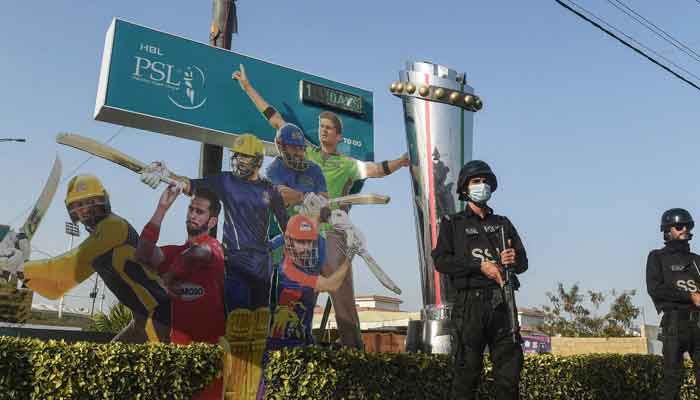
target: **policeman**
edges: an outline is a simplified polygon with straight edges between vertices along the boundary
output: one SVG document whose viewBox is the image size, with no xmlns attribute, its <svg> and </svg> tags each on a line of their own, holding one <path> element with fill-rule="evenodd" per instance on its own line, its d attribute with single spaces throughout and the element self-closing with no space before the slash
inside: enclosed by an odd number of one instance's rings
<svg viewBox="0 0 700 400">
<path fill-rule="evenodd" d="M 692 237 L 691 231 L 695 224 L 689 212 L 680 208 L 672 208 L 662 214 L 660 227 L 665 243 L 663 248 L 650 251 L 648 257 L 646 271 L 647 290 L 658 312 L 663 312 L 661 323 L 662 329 L 664 378 L 661 399 L 675 400 L 680 399 L 679 395 L 683 366 L 683 353 L 688 352 L 694 362 L 694 372 L 697 383 L 700 379 L 700 325 L 700 294 L 698 290 L 700 282 L 700 256 L 690 251 L 689 241 Z"/>
<path fill-rule="evenodd" d="M 484 348 L 488 345 L 491 359 L 494 365 L 493 373 L 496 389 L 496 399 L 518 399 L 520 374 L 523 363 L 523 353 L 519 343 L 514 343 L 507 308 L 501 288 L 503 281 L 503 265 L 507 265 L 519 275 L 528 268 L 526 253 L 516 229 L 506 217 L 494 214 L 487 203 L 498 184 L 496 177 L 487 163 L 479 160 L 473 160 L 464 165 L 459 174 L 457 189 L 460 200 L 468 202 L 465 210 L 442 218 L 437 245 L 432 254 L 436 269 L 449 277 L 450 282 L 456 291 L 452 316 L 455 326 L 455 368 L 451 399 L 476 399 L 481 374 Z"/>
</svg>

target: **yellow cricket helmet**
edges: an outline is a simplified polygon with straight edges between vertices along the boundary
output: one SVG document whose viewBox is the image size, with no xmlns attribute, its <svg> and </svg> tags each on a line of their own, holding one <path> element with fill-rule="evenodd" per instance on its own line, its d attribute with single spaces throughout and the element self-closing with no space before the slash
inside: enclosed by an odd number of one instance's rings
<svg viewBox="0 0 700 400">
<path fill-rule="evenodd" d="M 91 198 L 103 198 L 99 205 L 104 205 L 104 211 L 107 215 L 111 212 L 111 208 L 108 194 L 101 182 L 96 176 L 88 174 L 80 174 L 72 178 L 68 184 L 65 204 L 69 214 L 74 223 L 79 219 L 75 213 L 71 211 L 71 204 L 75 202 Z"/>
<path fill-rule="evenodd" d="M 241 178 L 247 179 L 261 168 L 264 154 L 264 150 L 263 143 L 255 136 L 251 134 L 242 134 L 234 139 L 233 145 L 230 149 L 232 153 L 231 162 L 231 169 L 234 174 Z"/>
<path fill-rule="evenodd" d="M 260 156 L 261 158 L 264 154 L 264 150 L 263 143 L 255 136 L 251 134 L 242 134 L 234 139 L 233 146 L 229 149 L 234 153 L 245 155 L 252 157 Z"/>
</svg>

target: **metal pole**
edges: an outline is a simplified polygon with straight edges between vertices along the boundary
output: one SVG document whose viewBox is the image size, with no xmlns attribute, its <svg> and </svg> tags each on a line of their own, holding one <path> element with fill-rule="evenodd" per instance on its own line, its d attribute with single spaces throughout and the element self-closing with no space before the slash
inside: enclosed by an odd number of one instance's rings
<svg viewBox="0 0 700 400">
<path fill-rule="evenodd" d="M 102 285 L 102 291 L 100 305 L 100 312 L 103 313 L 104 313 L 103 306 L 104 306 L 105 294 L 105 284 L 103 280 Z"/>
<path fill-rule="evenodd" d="M 58 319 L 62 319 L 63 310 L 64 304 L 64 297 L 66 296 L 61 296 L 60 301 L 59 299 L 58 315 Z M 73 235 L 69 235 L 70 237 L 68 251 L 72 250 L 74 237 Z"/>
<path fill-rule="evenodd" d="M 237 33 L 237 21 L 235 0 L 213 0 L 213 9 L 212 22 L 210 30 L 210 45 L 230 50 L 233 33 Z M 201 177 L 220 173 L 223 159 L 223 147 L 206 144 L 201 144 L 199 171 Z M 216 237 L 216 226 L 211 230 L 210 235 Z"/>
</svg>

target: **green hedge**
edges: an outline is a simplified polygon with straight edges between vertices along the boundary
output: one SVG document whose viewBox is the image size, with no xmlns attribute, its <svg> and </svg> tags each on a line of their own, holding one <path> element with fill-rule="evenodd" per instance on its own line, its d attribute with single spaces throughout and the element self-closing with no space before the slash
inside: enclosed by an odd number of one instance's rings
<svg viewBox="0 0 700 400">
<path fill-rule="evenodd" d="M 0 399 L 24 400 L 29 399 L 45 400 L 74 399 L 190 399 L 193 393 L 205 387 L 221 369 L 221 354 L 218 347 L 203 344 L 181 347 L 170 345 L 128 345 L 116 343 L 103 345 L 88 343 L 68 345 L 63 342 L 0 337 Z"/>
<path fill-rule="evenodd" d="M 83 343 L 68 345 L 62 342 L 0 337 L 0 399 L 186 399 L 209 383 L 221 368 L 221 355 L 219 347 L 201 344 L 185 347 L 158 345 L 91 344 Z M 449 357 L 420 354 L 364 353 L 349 349 L 335 351 L 314 347 L 308 347 L 272 353 L 266 374 L 269 399 L 447 399 L 452 375 Z M 661 384 L 661 358 L 655 355 L 594 355 L 564 357 L 548 355 L 527 356 L 522 376 L 521 392 L 523 400 L 561 400 L 566 399 L 589 400 L 654 399 Z M 689 363 L 686 367 L 682 391 L 682 400 L 697 399 L 691 393 L 695 383 Z M 482 399 L 493 399 L 493 389 L 490 363 L 486 362 Z"/>
<path fill-rule="evenodd" d="M 336 352 L 318 348 L 306 348 L 278 352 L 272 355 L 266 375 L 269 385 L 267 397 L 271 399 L 427 399 L 448 399 L 452 374 L 448 357 L 422 354 L 369 354 L 347 349 Z M 580 400 L 655 399 L 661 384 L 662 371 L 661 357 L 642 355 L 615 355 L 594 354 L 578 356 L 568 356 L 538 355 L 526 357 L 521 382 L 521 400 L 554 400 L 573 399 Z M 681 399 L 685 400 L 696 399 L 692 393 L 695 382 L 689 363 L 686 367 Z M 481 399 L 494 399 L 491 371 L 492 366 L 487 359 Z"/>
</svg>

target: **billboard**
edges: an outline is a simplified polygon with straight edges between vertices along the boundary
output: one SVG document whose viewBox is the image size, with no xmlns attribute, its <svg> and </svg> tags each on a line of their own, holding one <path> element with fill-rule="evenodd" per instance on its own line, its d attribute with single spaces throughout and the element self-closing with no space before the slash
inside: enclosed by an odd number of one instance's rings
<svg viewBox="0 0 700 400">
<path fill-rule="evenodd" d="M 230 146 L 233 134 L 252 133 L 267 142 L 273 142 L 275 132 L 233 78 L 231 74 L 243 64 L 252 83 L 282 115 L 284 119 L 301 127 L 312 142 L 317 143 L 318 114 L 325 110 L 337 112 L 343 123 L 343 142 L 338 145 L 338 152 L 366 161 L 374 159 L 373 127 L 373 96 L 369 91 L 219 48 L 131 23 L 120 19 L 114 19 L 107 33 L 103 55 L 94 117 L 98 120 L 217 145 Z"/>
</svg>

